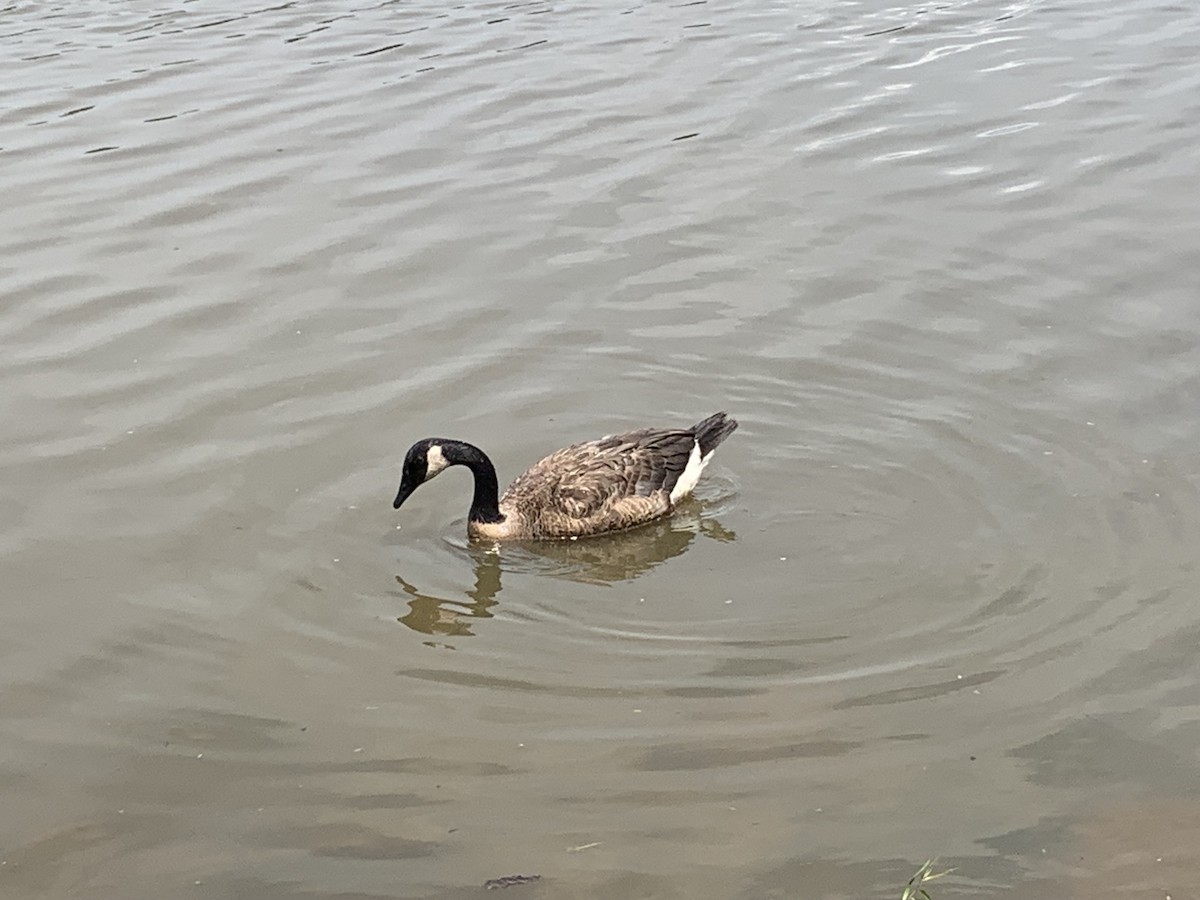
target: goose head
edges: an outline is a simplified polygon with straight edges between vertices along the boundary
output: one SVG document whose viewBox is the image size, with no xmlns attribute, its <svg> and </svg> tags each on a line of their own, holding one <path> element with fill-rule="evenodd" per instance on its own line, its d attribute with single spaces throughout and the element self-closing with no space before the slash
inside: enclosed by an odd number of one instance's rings
<svg viewBox="0 0 1200 900">
<path fill-rule="evenodd" d="M 403 463 L 401 481 L 393 506 L 398 510 L 405 501 L 419 486 L 435 477 L 452 463 L 444 450 L 445 441 L 437 438 L 428 438 L 415 442 L 407 452 Z"/>
</svg>

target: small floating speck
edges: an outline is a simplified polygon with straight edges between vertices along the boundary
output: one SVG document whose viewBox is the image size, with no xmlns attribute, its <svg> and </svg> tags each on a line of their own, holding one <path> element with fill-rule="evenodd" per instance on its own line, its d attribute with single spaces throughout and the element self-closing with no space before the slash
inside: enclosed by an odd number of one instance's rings
<svg viewBox="0 0 1200 900">
<path fill-rule="evenodd" d="M 203 753 L 198 753 L 200 754 L 197 754 L 196 758 L 199 759 L 203 758 Z"/>
<path fill-rule="evenodd" d="M 725 606 L 726 605 L 730 605 L 734 602 L 730 599 L 728 599 L 724 601 Z"/>
<path fill-rule="evenodd" d="M 779 557 L 780 561 L 786 561 L 788 557 L 784 556 Z"/>
<path fill-rule="evenodd" d="M 602 842 L 597 841 L 589 843 L 567 848 L 567 852 L 572 853 L 578 852 L 596 847 L 601 846 Z"/>
<path fill-rule="evenodd" d="M 508 887 L 540 881 L 542 876 L 539 874 L 531 875 L 514 875 L 491 879 L 485 882 L 483 886 L 489 890 Z"/>
<path fill-rule="evenodd" d="M 354 754 L 355 753 L 362 753 L 364 748 L 360 747 L 353 749 Z"/>
<path fill-rule="evenodd" d="M 672 142 L 684 140 L 694 138 L 700 134 L 696 132 L 682 135 L 672 138 Z"/>
<path fill-rule="evenodd" d="M 339 563 L 340 562 L 340 558 L 333 558 L 333 562 L 335 563 Z"/>
</svg>

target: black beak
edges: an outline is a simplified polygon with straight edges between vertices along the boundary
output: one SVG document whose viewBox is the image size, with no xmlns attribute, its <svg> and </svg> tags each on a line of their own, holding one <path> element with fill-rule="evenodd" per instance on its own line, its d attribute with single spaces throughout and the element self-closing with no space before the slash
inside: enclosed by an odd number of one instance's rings
<svg viewBox="0 0 1200 900">
<path fill-rule="evenodd" d="M 418 485 L 402 481 L 400 487 L 393 504 L 393 509 L 399 509 L 405 501 L 415 490 Z"/>
</svg>

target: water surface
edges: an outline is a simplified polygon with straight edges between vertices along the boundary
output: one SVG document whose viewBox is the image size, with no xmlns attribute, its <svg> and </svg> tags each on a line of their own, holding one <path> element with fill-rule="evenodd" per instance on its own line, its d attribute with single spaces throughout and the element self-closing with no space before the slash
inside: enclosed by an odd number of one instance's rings
<svg viewBox="0 0 1200 900">
<path fill-rule="evenodd" d="M 88 2 L 67 6 L 11 5 L 0 19 L 0 297 L 2 464 L 0 646 L 0 887 L 5 897 L 385 898 L 477 896 L 489 877 L 542 874 L 512 896 L 600 898 L 893 897 L 926 857 L 957 867 L 938 893 L 994 897 L 1187 896 L 1200 869 L 1196 544 L 1200 538 L 1200 306 L 1197 297 L 1200 12 L 1157 2 L 499 4 Z M 439 433 L 480 443 L 506 478 L 560 445 L 641 424 L 688 424 L 720 408 L 742 421 L 690 503 L 671 521 L 594 542 L 494 550 L 464 540 L 469 476 L 452 471 L 391 512 L 400 459 L 411 440 Z"/>
</svg>

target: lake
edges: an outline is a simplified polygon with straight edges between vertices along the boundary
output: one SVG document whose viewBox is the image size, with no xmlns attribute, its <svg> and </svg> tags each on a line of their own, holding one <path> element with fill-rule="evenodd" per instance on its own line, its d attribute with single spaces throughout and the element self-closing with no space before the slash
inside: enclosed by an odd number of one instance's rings
<svg viewBox="0 0 1200 900">
<path fill-rule="evenodd" d="M 9 3 L 0 17 L 0 419 L 4 488 L 0 495 L 0 893 L 6 898 L 341 900 L 481 897 L 490 878 L 541 875 L 500 895 L 535 900 L 893 898 L 928 857 L 954 873 L 928 886 L 935 899 L 1189 897 L 1200 881 L 1200 248 L 1200 8 L 1145 0 L 888 2 L 278 2 L 261 6 L 205 0 L 84 0 L 71 4 Z M 597 540 L 494 548 L 465 539 L 470 475 L 454 469 L 392 511 L 404 450 L 426 435 L 467 439 L 487 450 L 505 482 L 558 446 L 644 425 L 686 426 L 720 409 L 741 422 L 674 518 Z"/>
</svg>

